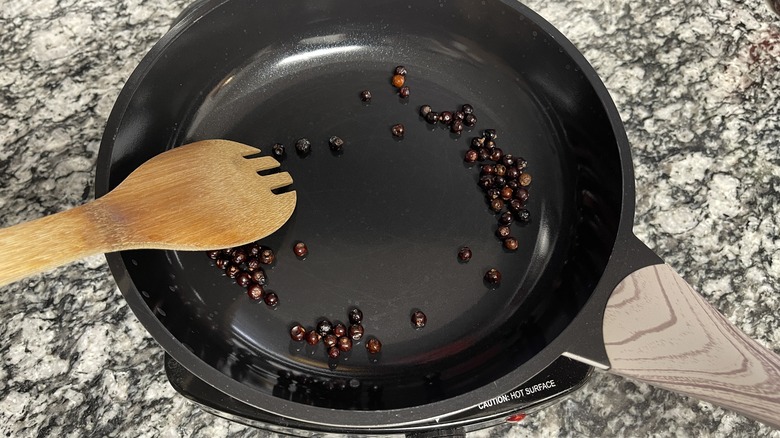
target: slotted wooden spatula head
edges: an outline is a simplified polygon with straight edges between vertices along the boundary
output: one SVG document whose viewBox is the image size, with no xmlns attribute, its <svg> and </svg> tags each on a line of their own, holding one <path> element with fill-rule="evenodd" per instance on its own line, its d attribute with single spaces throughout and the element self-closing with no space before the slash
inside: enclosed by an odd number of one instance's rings
<svg viewBox="0 0 780 438">
<path fill-rule="evenodd" d="M 119 186 L 97 201 L 109 217 L 103 218 L 116 225 L 118 249 L 145 248 L 193 250 L 208 250 L 242 245 L 265 237 L 280 228 L 292 216 L 296 203 L 296 193 L 292 191 L 276 194 L 271 191 L 290 185 L 293 178 L 285 172 L 262 175 L 257 173 L 278 168 L 280 164 L 269 156 L 247 157 L 260 154 L 260 150 L 240 143 L 224 140 L 205 140 L 175 148 L 150 159 L 130 174 Z"/>
<path fill-rule="evenodd" d="M 0 245 L 5 257 L 0 259 L 0 286 L 30 275 L 96 253 L 136 249 L 210 250 L 242 245 L 263 238 L 280 228 L 292 216 L 296 203 L 295 191 L 277 194 L 271 191 L 290 185 L 293 180 L 287 172 L 258 175 L 279 167 L 279 163 L 271 157 L 258 155 L 260 151 L 247 145 L 225 140 L 206 140 L 182 146 L 153 157 L 134 171 L 116 188 L 101 198 L 73 209 L 0 230 Z"/>
</svg>

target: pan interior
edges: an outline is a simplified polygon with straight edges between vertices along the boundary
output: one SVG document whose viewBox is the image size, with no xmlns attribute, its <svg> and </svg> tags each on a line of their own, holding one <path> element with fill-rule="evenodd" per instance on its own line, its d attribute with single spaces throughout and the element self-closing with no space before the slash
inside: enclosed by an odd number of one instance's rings
<svg viewBox="0 0 780 438">
<path fill-rule="evenodd" d="M 112 145 L 111 186 L 115 185 L 137 165 L 168 147 L 206 138 L 226 138 L 259 147 L 268 155 L 273 142 L 283 143 L 288 150 L 280 168 L 292 174 L 299 201 L 291 221 L 261 244 L 276 250 L 277 262 L 267 269 L 269 288 L 279 295 L 280 304 L 273 309 L 251 299 L 201 252 L 135 251 L 121 255 L 136 290 L 122 292 L 142 298 L 161 325 L 200 359 L 238 382 L 281 398 L 315 406 L 365 410 L 412 407 L 461 395 L 511 372 L 547 345 L 575 317 L 602 273 L 614 242 L 620 209 L 620 164 L 612 128 L 598 97 L 575 60 L 538 26 L 502 2 L 451 2 L 429 5 L 378 2 L 375 9 L 346 2 L 273 2 L 273 8 L 260 8 L 251 2 L 233 1 L 219 6 L 168 43 L 165 56 L 155 58 L 137 86 Z M 496 222 L 477 183 L 479 167 L 462 161 L 471 139 L 487 127 L 498 130 L 497 146 L 528 161 L 533 180 L 528 206 L 532 222 L 511 227 L 521 246 L 516 252 L 504 251 L 495 235 Z M 315 347 L 289 340 L 289 328 L 297 322 L 311 329 L 320 318 L 347 322 L 347 311 L 355 306 L 364 311 L 366 336 L 337 360 L 329 360 L 321 343 Z M 419 105 L 429 104 L 437 111 L 454 111 L 466 102 L 474 106 L 478 125 L 457 137 L 440 125 L 430 126 L 418 114 Z M 411 96 L 402 100 L 389 82 L 394 66 L 406 65 Z M 482 276 L 491 267 L 504 274 L 500 287 L 487 287 Z M 428 316 L 427 327 L 417 330 L 410 325 L 410 312 L 420 309 Z M 297 155 L 293 145 L 298 138 L 310 139 L 313 152 L 304 158 Z M 335 134 L 346 141 L 342 154 L 333 154 L 326 143 Z M 381 354 L 369 355 L 363 345 L 372 336 L 384 344 Z M 292 245 L 304 241 L 311 252 L 304 261 L 293 256 Z M 470 263 L 458 263 L 457 250 L 465 244 L 474 254 Z M 401 122 L 407 131 L 402 141 L 392 137 L 390 127 Z M 362 103 L 358 94 L 366 88 L 374 94 L 371 103 Z"/>
</svg>

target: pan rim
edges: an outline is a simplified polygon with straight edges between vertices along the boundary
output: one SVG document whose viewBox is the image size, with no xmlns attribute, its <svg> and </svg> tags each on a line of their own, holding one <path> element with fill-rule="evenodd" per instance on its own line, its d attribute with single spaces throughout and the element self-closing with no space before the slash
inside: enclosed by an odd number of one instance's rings
<svg viewBox="0 0 780 438">
<path fill-rule="evenodd" d="M 601 315 L 608 296 L 626 268 L 615 262 L 615 249 L 622 242 L 633 237 L 632 230 L 634 215 L 634 172 L 628 140 L 617 109 L 605 86 L 591 65 L 569 40 L 552 25 L 525 5 L 515 0 L 497 0 L 532 22 L 553 38 L 580 70 L 594 91 L 608 118 L 618 151 L 622 172 L 621 183 L 622 199 L 616 238 L 613 244 L 610 260 L 587 302 L 567 327 L 535 356 L 509 373 L 496 379 L 490 384 L 448 399 L 408 408 L 343 412 L 335 423 L 332 409 L 311 406 L 285 400 L 264 393 L 236 381 L 209 365 L 189 350 L 164 327 L 141 297 L 126 268 L 120 253 L 106 254 L 109 267 L 125 299 L 135 315 L 158 344 L 189 371 L 220 391 L 254 407 L 305 423 L 367 430 L 374 429 L 379 425 L 386 427 L 399 427 L 425 423 L 469 409 L 484 401 L 511 390 L 543 369 L 564 353 L 572 350 L 575 342 L 572 335 L 588 325 L 593 326 L 592 315 Z M 113 152 L 113 146 L 122 121 L 139 85 L 157 61 L 177 38 L 201 18 L 219 8 L 231 0 L 202 0 L 202 4 L 193 10 L 174 26 L 154 45 L 131 75 L 120 93 L 107 121 L 98 156 L 95 182 L 96 198 L 109 192 L 109 166 Z M 592 357 L 594 363 L 608 366 L 605 355 L 596 352 Z M 601 318 L 595 332 L 601 335 Z"/>
</svg>

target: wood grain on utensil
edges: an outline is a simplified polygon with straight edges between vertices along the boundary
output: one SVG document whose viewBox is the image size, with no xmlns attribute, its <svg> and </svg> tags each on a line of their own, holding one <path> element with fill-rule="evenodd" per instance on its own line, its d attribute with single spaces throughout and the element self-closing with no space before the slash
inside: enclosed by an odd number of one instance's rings
<svg viewBox="0 0 780 438">
<path fill-rule="evenodd" d="M 735 327 L 697 293 L 667 265 L 657 265 L 641 269 L 631 274 L 620 283 L 611 296 L 606 307 L 603 327 L 606 351 L 611 364 L 610 372 L 640 380 L 652 385 L 695 397 L 739 412 L 780 429 L 780 356 L 761 346 Z"/>
<path fill-rule="evenodd" d="M 272 157 L 253 157 L 261 151 L 240 143 L 224 140 L 205 140 L 175 148 L 155 156 L 144 163 L 108 194 L 87 204 L 46 217 L 0 230 L 0 247 L 4 254 L 0 261 L 0 286 L 39 272 L 97 253 L 137 249 L 207 250 L 242 245 L 267 236 L 281 227 L 291 216 L 296 204 L 295 191 L 277 194 L 272 191 L 292 184 L 292 177 L 286 172 L 258 175 L 258 171 L 268 171 L 280 166 Z"/>
</svg>

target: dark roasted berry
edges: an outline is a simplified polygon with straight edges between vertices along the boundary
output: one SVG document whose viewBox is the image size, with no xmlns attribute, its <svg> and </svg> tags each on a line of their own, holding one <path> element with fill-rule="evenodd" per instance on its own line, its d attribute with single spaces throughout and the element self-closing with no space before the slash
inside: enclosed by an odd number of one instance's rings
<svg viewBox="0 0 780 438">
<path fill-rule="evenodd" d="M 475 126 L 477 122 L 477 118 L 475 115 L 471 114 L 467 114 L 464 118 L 463 122 L 466 127 L 473 127 Z"/>
<path fill-rule="evenodd" d="M 246 262 L 247 269 L 250 271 L 255 271 L 259 269 L 261 269 L 261 264 L 258 258 L 256 257 L 249 257 Z"/>
<path fill-rule="evenodd" d="M 275 255 L 273 251 L 269 248 L 262 248 L 258 256 L 258 259 L 262 265 L 263 264 L 268 265 L 274 263 L 275 259 Z"/>
<path fill-rule="evenodd" d="M 531 217 L 530 216 L 530 211 L 526 209 L 522 209 L 516 213 L 517 218 L 519 222 L 526 223 L 530 222 Z"/>
<path fill-rule="evenodd" d="M 411 318 L 412 325 L 416 328 L 424 328 L 427 322 L 427 318 L 425 314 L 421 311 L 417 310 L 412 313 Z"/>
<path fill-rule="evenodd" d="M 286 154 L 285 153 L 285 147 L 282 143 L 277 143 L 272 146 L 271 151 L 272 149 L 272 154 L 275 158 L 280 159 L 284 158 Z"/>
<path fill-rule="evenodd" d="M 504 201 L 500 198 L 495 198 L 497 199 L 492 199 L 490 202 L 490 209 L 495 212 L 497 213 L 501 212 L 504 206 Z"/>
<path fill-rule="evenodd" d="M 372 95 L 370 91 L 368 90 L 364 90 L 360 93 L 360 97 L 361 101 L 366 102 L 370 102 L 372 98 Z"/>
<path fill-rule="evenodd" d="M 505 176 L 506 174 L 506 166 L 505 166 L 502 164 L 496 164 L 494 167 L 495 171 L 495 175 L 500 176 Z"/>
<path fill-rule="evenodd" d="M 496 140 L 498 136 L 495 129 L 485 129 L 483 132 L 483 136 L 488 140 Z"/>
<path fill-rule="evenodd" d="M 250 298 L 254 300 L 258 300 L 262 299 L 265 291 L 261 285 L 254 282 L 247 286 L 247 294 Z"/>
<path fill-rule="evenodd" d="M 478 160 L 481 161 L 485 161 L 489 160 L 490 154 L 490 150 L 486 148 L 482 147 L 484 148 L 480 148 L 478 152 L 479 156 Z"/>
<path fill-rule="evenodd" d="M 506 175 L 507 179 L 516 179 L 519 177 L 520 173 L 516 166 L 514 166 L 507 168 Z"/>
<path fill-rule="evenodd" d="M 507 204 L 510 211 L 516 212 L 520 211 L 523 207 L 524 206 L 523 202 L 516 198 L 514 198 L 510 200 Z"/>
<path fill-rule="evenodd" d="M 463 262 L 467 262 L 471 259 L 472 255 L 472 252 L 470 248 L 466 246 L 459 248 L 458 255 L 458 259 Z"/>
<path fill-rule="evenodd" d="M 236 282 L 239 286 L 243 287 L 247 287 L 252 281 L 251 275 L 248 271 L 244 271 L 239 273 L 236 277 Z"/>
<path fill-rule="evenodd" d="M 528 173 L 524 172 L 519 175 L 518 180 L 521 186 L 526 187 L 530 185 L 532 181 L 532 176 Z"/>
<path fill-rule="evenodd" d="M 299 242 L 294 245 L 293 250 L 294 253 L 297 257 L 302 258 L 306 257 L 308 254 L 308 249 L 304 242 Z"/>
<path fill-rule="evenodd" d="M 219 258 L 215 261 L 215 265 L 219 268 L 225 270 L 230 263 L 230 260 L 227 258 Z"/>
<path fill-rule="evenodd" d="M 484 278 L 487 283 L 494 285 L 499 284 L 501 281 L 501 274 L 497 269 L 493 268 L 489 270 L 485 274 Z"/>
<path fill-rule="evenodd" d="M 481 173 L 487 175 L 491 175 L 495 174 L 495 167 L 491 164 L 485 164 L 480 167 Z"/>
<path fill-rule="evenodd" d="M 503 245 L 507 250 L 513 251 L 517 250 L 519 244 L 516 238 L 510 236 L 504 240 Z"/>
<path fill-rule="evenodd" d="M 419 110 L 419 112 L 420 116 L 425 117 L 431 112 L 432 112 L 432 110 L 431 106 L 426 104 L 427 105 L 422 105 Z"/>
<path fill-rule="evenodd" d="M 500 189 L 496 188 L 491 188 L 487 190 L 486 194 L 488 201 L 491 201 L 495 199 L 500 198 Z"/>
<path fill-rule="evenodd" d="M 382 347 L 382 345 L 380 341 L 376 338 L 371 338 L 365 343 L 367 351 L 372 354 L 376 354 L 380 352 Z"/>
<path fill-rule="evenodd" d="M 267 283 L 267 277 L 264 270 L 260 268 L 258 269 L 253 271 L 252 270 L 250 275 L 252 280 L 257 283 L 261 285 L 266 285 Z"/>
<path fill-rule="evenodd" d="M 507 186 L 504 186 L 501 190 L 500 197 L 505 201 L 507 201 L 511 199 L 513 195 L 513 189 Z"/>
<path fill-rule="evenodd" d="M 479 178 L 478 185 L 481 187 L 486 190 L 492 188 L 493 186 L 494 176 L 492 175 L 483 175 Z"/>
<path fill-rule="evenodd" d="M 321 335 L 314 330 L 307 332 L 306 338 L 306 342 L 311 345 L 315 345 L 320 341 L 321 337 Z"/>
<path fill-rule="evenodd" d="M 501 225 L 497 228 L 496 233 L 497 237 L 502 240 L 507 238 L 510 237 L 511 233 L 511 229 L 509 226 L 505 225 Z"/>
<path fill-rule="evenodd" d="M 221 254 L 221 251 L 219 250 L 215 250 L 213 251 L 207 251 L 207 255 L 210 259 L 215 260 L 217 260 Z"/>
<path fill-rule="evenodd" d="M 515 158 L 510 154 L 505 154 L 502 159 L 501 161 L 505 166 L 509 167 L 514 166 L 515 162 Z"/>
<path fill-rule="evenodd" d="M 353 308 L 349 311 L 348 318 L 351 324 L 358 324 L 362 323 L 363 319 L 363 315 L 362 311 L 358 308 Z"/>
<path fill-rule="evenodd" d="M 291 339 L 295 341 L 303 341 L 306 336 L 306 331 L 304 327 L 300 325 L 296 325 L 291 328 L 290 333 Z"/>
<path fill-rule="evenodd" d="M 335 336 L 340 337 L 345 336 L 347 332 L 347 329 L 345 325 L 341 323 L 337 323 L 339 324 L 334 325 L 332 329 L 332 332 Z"/>
<path fill-rule="evenodd" d="M 484 146 L 484 138 L 480 137 L 473 137 L 471 141 L 471 147 L 476 150 L 478 150 Z"/>
<path fill-rule="evenodd" d="M 515 190 L 521 187 L 517 180 L 508 180 L 506 186 L 512 189 L 513 190 Z"/>
<path fill-rule="evenodd" d="M 529 197 L 529 193 L 527 189 L 521 187 L 516 190 L 515 191 L 515 197 L 524 203 L 528 201 Z"/>
<path fill-rule="evenodd" d="M 426 121 L 430 124 L 435 124 L 439 121 L 440 115 L 436 112 L 430 111 L 425 117 Z"/>
<path fill-rule="evenodd" d="M 453 133 L 457 134 L 461 134 L 463 130 L 463 122 L 460 120 L 453 120 L 450 126 L 450 131 Z"/>
<path fill-rule="evenodd" d="M 264 295 L 264 298 L 265 304 L 271 307 L 274 307 L 278 305 L 278 297 L 276 293 L 272 292 L 269 292 Z"/>
<path fill-rule="evenodd" d="M 464 160 L 464 161 L 468 163 L 472 163 L 476 162 L 479 156 L 478 152 L 472 149 L 470 149 L 465 153 Z"/>
<path fill-rule="evenodd" d="M 396 124 L 391 127 L 391 132 L 394 137 L 399 138 L 403 138 L 405 133 L 405 129 L 403 124 Z"/>
<path fill-rule="evenodd" d="M 296 151 L 299 155 L 304 156 L 308 155 L 311 151 L 311 142 L 305 138 L 301 138 L 296 141 L 295 146 Z"/>
<path fill-rule="evenodd" d="M 399 88 L 403 87 L 405 83 L 405 77 L 402 75 L 397 74 L 392 76 L 391 82 L 394 87 Z"/>
<path fill-rule="evenodd" d="M 244 246 L 245 250 L 250 257 L 257 256 L 260 252 L 262 248 L 261 247 L 258 243 L 255 242 Z"/>
<path fill-rule="evenodd" d="M 522 171 L 527 167 L 528 163 L 524 158 L 520 157 L 516 157 L 515 159 L 516 163 L 515 165 L 518 169 L 518 170 Z"/>
<path fill-rule="evenodd" d="M 490 150 L 490 160 L 497 163 L 500 162 L 504 155 L 502 149 L 496 147 Z"/>
<path fill-rule="evenodd" d="M 514 215 L 510 212 L 505 212 L 501 216 L 500 215 L 498 220 L 500 224 L 505 225 L 511 225 L 514 220 Z"/>
<path fill-rule="evenodd" d="M 318 323 L 316 327 L 317 332 L 321 335 L 324 336 L 331 332 L 333 328 L 333 324 L 327 319 L 323 319 L 318 322 Z"/>
<path fill-rule="evenodd" d="M 343 147 L 345 143 L 344 140 L 337 136 L 332 136 L 329 140 L 329 146 L 331 150 L 335 152 L 339 152 L 343 150 Z"/>
<path fill-rule="evenodd" d="M 352 339 L 351 338 L 346 336 L 338 337 L 338 341 L 337 345 L 339 350 L 343 352 L 347 352 L 351 350 L 353 345 Z"/>
<path fill-rule="evenodd" d="M 362 325 L 358 323 L 355 323 L 350 326 L 348 330 L 348 335 L 355 341 L 357 341 L 361 339 L 364 333 L 364 329 Z"/>
<path fill-rule="evenodd" d="M 465 115 L 473 114 L 474 109 L 473 109 L 472 105 L 468 104 L 464 104 L 463 106 L 462 104 L 461 110 Z"/>
<path fill-rule="evenodd" d="M 335 346 L 331 346 L 328 350 L 328 357 L 332 359 L 335 359 L 339 357 L 340 353 L 340 352 L 339 348 Z"/>
<path fill-rule="evenodd" d="M 453 118 L 453 114 L 448 111 L 444 111 L 440 113 L 439 117 L 439 121 L 444 124 L 448 125 L 452 122 Z"/>
<path fill-rule="evenodd" d="M 329 348 L 329 347 L 333 347 L 337 345 L 338 339 L 337 335 L 331 334 L 326 334 L 322 339 L 325 346 Z"/>
<path fill-rule="evenodd" d="M 230 262 L 226 265 L 225 271 L 226 275 L 230 278 L 236 278 L 236 277 L 241 271 L 241 269 L 236 265 Z"/>
<path fill-rule="evenodd" d="M 493 183 L 494 187 L 501 189 L 502 188 L 506 185 L 506 178 L 497 174 L 497 175 L 494 176 L 494 180 Z"/>
<path fill-rule="evenodd" d="M 465 117 L 465 113 L 464 113 L 461 111 L 455 111 L 453 114 L 453 120 L 458 120 L 463 121 Z"/>
<path fill-rule="evenodd" d="M 401 98 L 408 98 L 410 95 L 410 89 L 408 86 L 404 86 L 399 89 L 398 93 Z"/>
<path fill-rule="evenodd" d="M 394 74 L 397 75 L 406 76 L 407 74 L 407 70 L 404 66 L 400 65 L 394 69 Z"/>
<path fill-rule="evenodd" d="M 247 258 L 247 257 L 246 253 L 242 250 L 239 249 L 234 252 L 231 260 L 233 264 L 239 265 L 245 262 Z"/>
</svg>

